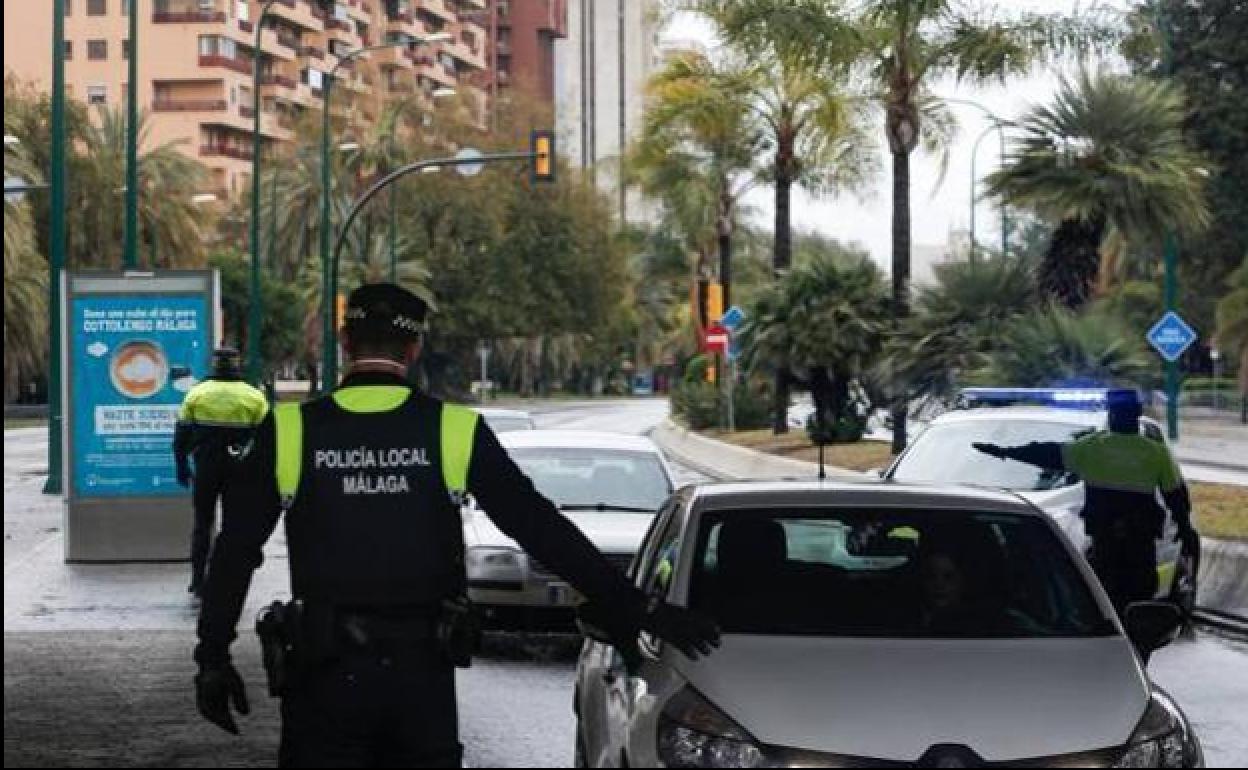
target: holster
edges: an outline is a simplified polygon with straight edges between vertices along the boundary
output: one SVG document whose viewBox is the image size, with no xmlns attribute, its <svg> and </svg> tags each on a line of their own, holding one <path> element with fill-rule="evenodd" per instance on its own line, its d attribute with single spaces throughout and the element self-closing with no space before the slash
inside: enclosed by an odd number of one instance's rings
<svg viewBox="0 0 1248 770">
<path fill-rule="evenodd" d="M 481 637 L 481 624 L 479 614 L 475 606 L 465 595 L 443 600 L 436 625 L 435 632 L 439 649 L 449 662 L 458 668 L 471 668 L 472 658 L 479 648 Z"/>
<path fill-rule="evenodd" d="M 294 653 L 293 641 L 288 631 L 288 605 L 279 601 L 275 601 L 259 612 L 256 621 L 256 632 L 261 643 L 262 655 L 269 695 L 276 698 L 281 695 L 288 689 Z"/>
<path fill-rule="evenodd" d="M 303 676 L 334 659 L 338 652 L 334 631 L 332 609 L 321 605 L 309 605 L 298 598 L 287 603 L 275 601 L 263 609 L 257 616 L 256 631 L 262 645 L 262 656 L 269 693 L 274 698 L 290 691 Z"/>
</svg>

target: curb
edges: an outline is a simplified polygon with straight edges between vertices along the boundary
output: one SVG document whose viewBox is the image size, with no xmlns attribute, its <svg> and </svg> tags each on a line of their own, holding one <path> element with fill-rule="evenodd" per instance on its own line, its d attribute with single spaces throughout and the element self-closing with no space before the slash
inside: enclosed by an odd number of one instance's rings
<svg viewBox="0 0 1248 770">
<path fill-rule="evenodd" d="M 703 436 L 674 422 L 669 418 L 654 428 L 650 436 L 661 449 L 680 463 L 714 479 L 723 480 L 794 478 L 809 479 L 817 475 L 817 464 L 775 456 Z M 1248 617 L 1248 544 L 1203 538 L 1200 571 L 1200 606 Z M 828 478 L 861 480 L 874 478 L 871 474 L 840 468 L 827 467 Z"/>
</svg>

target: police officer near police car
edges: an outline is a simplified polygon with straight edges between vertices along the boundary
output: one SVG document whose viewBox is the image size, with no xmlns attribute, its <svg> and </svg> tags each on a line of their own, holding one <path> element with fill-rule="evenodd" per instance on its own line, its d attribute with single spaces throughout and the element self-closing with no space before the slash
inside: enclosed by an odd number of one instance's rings
<svg viewBox="0 0 1248 770">
<path fill-rule="evenodd" d="M 178 483 L 185 487 L 193 485 L 192 498 L 194 518 L 190 556 L 192 576 L 188 591 L 197 595 L 201 592 L 216 518 L 216 508 L 226 483 L 229 450 L 245 442 L 268 412 L 268 402 L 263 393 L 242 380 L 240 355 L 234 348 L 222 347 L 213 352 L 212 375 L 190 389 L 179 409 L 173 445 Z"/>
<path fill-rule="evenodd" d="M 1003 447 L 988 443 L 974 443 L 976 449 L 995 458 L 1015 460 L 1042 468 L 1070 472 L 1085 483 L 1086 497 L 1081 515 L 1092 546 L 1088 559 L 1120 616 L 1130 603 L 1153 599 L 1159 587 L 1155 541 L 1165 535 L 1166 511 L 1158 502 L 1158 491 L 1177 526 L 1176 540 L 1183 544 L 1185 552 L 1198 559 L 1200 540 L 1192 524 L 1189 492 L 1167 445 L 1140 434 L 1141 403 L 1135 390 L 1109 390 L 1107 397 L 1109 431 L 1097 431 L 1069 443 L 1035 442 L 1020 447 Z"/>
<path fill-rule="evenodd" d="M 361 286 L 349 296 L 341 341 L 350 362 L 345 379 L 330 395 L 304 404 L 280 406 L 258 427 L 227 488 L 223 529 L 213 556 L 199 623 L 197 705 L 204 718 L 237 734 L 232 710 L 248 713 L 244 684 L 230 661 L 229 648 L 254 569 L 262 562 L 261 548 L 284 513 L 293 601 L 273 604 L 258 621 L 271 693 L 281 695 L 282 726 L 279 765 L 295 767 L 460 766 L 463 747 L 458 743 L 454 667 L 468 665 L 475 631 L 467 595 L 459 501 L 469 493 L 503 531 L 597 605 L 611 608 L 612 632 L 623 641 L 646 629 L 692 658 L 718 645 L 718 629 L 699 615 L 642 596 L 531 483 L 474 411 L 442 402 L 410 387 L 405 374 L 419 355 L 427 303 L 392 283 Z"/>
</svg>

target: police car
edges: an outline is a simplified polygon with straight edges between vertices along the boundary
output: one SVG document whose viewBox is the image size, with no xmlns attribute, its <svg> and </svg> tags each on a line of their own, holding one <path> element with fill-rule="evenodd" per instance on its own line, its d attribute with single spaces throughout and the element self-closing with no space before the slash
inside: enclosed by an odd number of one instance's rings
<svg viewBox="0 0 1248 770">
<path fill-rule="evenodd" d="M 552 501 L 621 572 L 628 568 L 655 514 L 674 489 L 674 475 L 660 451 L 648 438 L 632 435 L 564 430 L 519 430 L 498 435 L 501 444 L 544 496 Z M 573 608 L 582 600 L 569 585 L 544 565 L 530 558 L 470 502 L 463 511 L 469 598 L 486 614 L 487 627 L 523 630 L 573 630 Z"/>
<path fill-rule="evenodd" d="M 695 661 L 644 632 L 626 656 L 593 628 L 579 658 L 575 687 L 577 767 L 1203 767 L 1202 748 L 1179 706 L 1151 683 L 1140 662 L 1174 637 L 1182 616 L 1171 604 L 1151 602 L 1132 605 L 1121 622 L 1092 571 L 1051 519 L 1015 495 L 979 488 L 858 482 L 766 481 L 691 485 L 678 491 L 657 516 L 629 576 L 648 595 L 710 616 L 722 629 L 722 647 Z"/>
<path fill-rule="evenodd" d="M 883 475 L 893 481 L 966 484 L 1014 491 L 1051 515 L 1071 540 L 1086 553 L 1089 543 L 1079 514 L 1084 504 L 1084 485 L 1071 474 L 1044 470 L 1017 461 L 989 458 L 972 447 L 977 441 L 1012 447 L 1033 442 L 1066 442 L 1093 431 L 1107 429 L 1106 390 L 1096 389 L 967 388 L 960 395 L 957 408 L 934 419 Z M 1174 539 L 1177 529 L 1172 519 L 1167 522 L 1166 535 L 1156 543 L 1160 578 L 1158 598 L 1169 598 L 1189 612 L 1194 608 L 1197 591 L 1194 554 L 1186 554 Z M 1165 444 L 1163 429 L 1152 418 L 1141 418 L 1141 431 L 1150 438 Z"/>
</svg>

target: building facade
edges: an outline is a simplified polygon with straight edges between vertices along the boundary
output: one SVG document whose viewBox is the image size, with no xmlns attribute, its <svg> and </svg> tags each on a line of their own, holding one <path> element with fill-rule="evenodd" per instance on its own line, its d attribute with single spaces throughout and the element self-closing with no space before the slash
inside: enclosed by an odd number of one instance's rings
<svg viewBox="0 0 1248 770">
<path fill-rule="evenodd" d="M 255 119 L 252 87 L 254 63 L 258 62 L 261 75 L 259 129 L 264 140 L 271 145 L 292 142 L 302 113 L 322 108 L 326 78 L 337 68 L 332 105 L 334 116 L 366 125 L 377 119 L 386 101 L 401 99 L 431 100 L 435 90 L 452 88 L 475 102 L 484 116 L 490 79 L 487 70 L 488 33 L 479 19 L 489 9 L 487 0 L 343 0 L 325 5 L 318 0 L 275 0 L 256 48 L 256 25 L 263 3 L 258 0 L 60 0 L 66 4 L 66 84 L 72 99 L 124 109 L 129 58 L 128 18 L 132 4 L 138 9 L 138 102 L 149 114 L 149 143 L 177 142 L 212 171 L 212 190 L 221 199 L 232 199 L 248 189 Z M 23 1 L 4 3 L 4 70 L 46 89 L 51 82 L 52 3 Z M 397 46 L 352 57 L 350 51 L 391 41 Z M 412 42 L 434 36 L 438 43 Z"/>
<path fill-rule="evenodd" d="M 646 83 L 660 63 L 656 0 L 567 0 L 567 35 L 554 43 L 554 85 L 557 137 L 561 152 L 574 164 L 593 174 L 600 187 L 615 196 L 622 221 L 647 222 L 654 211 L 637 194 L 628 192 L 620 183 L 621 162 L 629 144 L 638 136 L 645 109 Z"/>
</svg>

